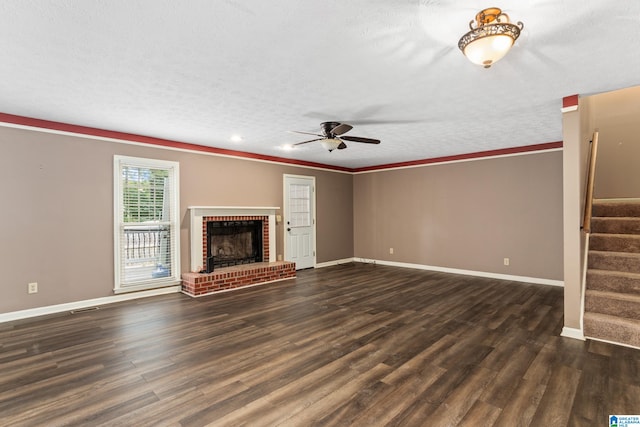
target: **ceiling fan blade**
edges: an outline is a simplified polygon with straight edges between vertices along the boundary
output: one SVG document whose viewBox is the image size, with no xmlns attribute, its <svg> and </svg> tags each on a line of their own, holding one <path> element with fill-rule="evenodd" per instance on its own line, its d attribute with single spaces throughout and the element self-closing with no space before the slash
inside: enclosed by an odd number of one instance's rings
<svg viewBox="0 0 640 427">
<path fill-rule="evenodd" d="M 392 119 L 350 119 L 349 122 L 354 125 L 376 125 L 399 124 L 408 124 L 425 122 L 425 119 L 396 119 L 398 120 Z"/>
<path fill-rule="evenodd" d="M 329 122 L 347 123 L 352 126 L 365 125 L 379 125 L 394 124 L 417 123 L 425 122 L 426 118 L 398 119 L 394 119 L 390 117 L 386 117 L 390 111 L 396 111 L 391 104 L 382 104 L 378 105 L 371 105 L 360 109 L 354 112 L 353 109 L 331 112 L 333 113 L 326 112 L 310 111 L 302 116 Z M 454 50 L 455 48 L 448 48 L 446 49 Z"/>
<path fill-rule="evenodd" d="M 299 134 L 312 135 L 320 137 L 322 137 L 324 136 L 316 133 L 315 133 L 300 131 L 286 131 L 289 133 L 295 133 Z"/>
<path fill-rule="evenodd" d="M 347 145 L 343 142 L 345 141 L 341 141 L 341 142 L 337 147 L 337 149 L 341 150 L 347 148 Z"/>
<path fill-rule="evenodd" d="M 304 144 L 325 139 L 323 136 L 322 138 L 318 138 L 301 142 L 293 144 L 291 145 L 295 146 Z"/>
<path fill-rule="evenodd" d="M 342 123 L 338 125 L 331 129 L 331 133 L 334 135 L 341 135 L 349 131 L 353 128 L 351 125 Z"/>
<path fill-rule="evenodd" d="M 342 136 L 341 139 L 343 139 L 347 141 L 351 141 L 356 142 L 374 144 L 380 144 L 381 141 L 377 139 L 366 138 L 362 137 L 352 136 Z"/>
</svg>

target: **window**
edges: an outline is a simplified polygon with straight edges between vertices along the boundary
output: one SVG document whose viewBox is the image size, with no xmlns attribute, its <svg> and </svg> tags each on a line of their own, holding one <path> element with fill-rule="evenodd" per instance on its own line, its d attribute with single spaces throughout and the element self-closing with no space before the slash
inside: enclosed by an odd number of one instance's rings
<svg viewBox="0 0 640 427">
<path fill-rule="evenodd" d="M 176 285 L 180 282 L 179 246 L 179 184 L 179 164 L 175 162 L 119 156 L 114 156 L 114 224 L 115 256 L 115 292 L 122 292 Z"/>
<path fill-rule="evenodd" d="M 311 185 L 307 184 L 290 184 L 289 191 L 289 221 L 291 227 L 307 227 L 311 225 L 310 192 Z"/>
</svg>

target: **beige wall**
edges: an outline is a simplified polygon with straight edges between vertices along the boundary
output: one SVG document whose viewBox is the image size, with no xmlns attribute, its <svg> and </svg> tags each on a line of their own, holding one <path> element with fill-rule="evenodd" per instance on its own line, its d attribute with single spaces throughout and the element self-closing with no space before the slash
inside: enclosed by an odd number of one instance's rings
<svg viewBox="0 0 640 427">
<path fill-rule="evenodd" d="M 597 128 L 599 132 L 599 150 L 597 158 L 596 175 L 594 194 L 595 198 L 622 198 L 627 197 L 640 198 L 640 86 L 596 95 L 588 97 L 591 107 L 589 114 L 589 119 L 594 129 Z"/>
<path fill-rule="evenodd" d="M 13 128 L 0 128 L 0 194 L 4 202 L 0 217 L 0 267 L 2 271 L 0 313 L 97 298 L 113 295 L 113 158 L 114 154 L 180 161 L 181 215 L 181 260 L 183 272 L 189 268 L 188 217 L 186 207 L 192 205 L 282 206 L 282 174 L 315 175 L 317 186 L 317 263 L 355 257 L 563 281 L 562 220 L 562 151 L 556 151 L 354 175 L 120 143 Z M 27 295 L 27 282 L 39 282 L 39 294 Z M 283 250 L 283 226 L 278 224 L 277 253 Z M 510 258 L 511 266 L 503 266 L 504 257 Z"/>
<path fill-rule="evenodd" d="M 354 243 L 355 257 L 555 280 L 563 280 L 562 151 L 554 151 L 515 156 L 361 174 L 354 176 Z M 502 260 L 506 257 L 510 258 L 510 265 L 505 267 Z M 389 254 L 389 248 L 394 248 L 394 254 Z"/>
<path fill-rule="evenodd" d="M 188 205 L 256 206 L 283 206 L 283 173 L 315 176 L 317 188 L 317 263 L 353 257 L 353 231 L 352 176 L 348 174 L 229 158 L 26 130 L 0 127 L 0 195 L 2 202 L 0 213 L 0 270 L 2 274 L 0 285 L 3 297 L 0 301 L 0 313 L 102 297 L 113 295 L 113 158 L 114 154 L 169 160 L 180 162 L 181 220 L 181 262 L 183 272 L 189 269 Z M 283 253 L 283 226 L 278 224 L 277 253 Z M 27 295 L 27 282 L 39 282 L 39 293 Z"/>
</svg>

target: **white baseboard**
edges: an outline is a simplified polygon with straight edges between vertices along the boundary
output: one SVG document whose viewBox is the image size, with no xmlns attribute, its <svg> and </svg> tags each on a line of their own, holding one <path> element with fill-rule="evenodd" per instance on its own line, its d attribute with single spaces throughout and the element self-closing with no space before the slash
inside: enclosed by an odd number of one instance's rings
<svg viewBox="0 0 640 427">
<path fill-rule="evenodd" d="M 356 259 L 354 258 L 345 258 L 343 259 L 330 261 L 321 263 L 317 263 L 314 268 L 321 268 L 338 265 L 342 264 L 349 263 L 356 261 Z"/>
<path fill-rule="evenodd" d="M 0 323 L 23 319 L 33 317 L 58 313 L 63 312 L 104 305 L 124 301 L 172 293 L 177 293 L 181 291 L 181 286 L 171 286 L 168 287 L 116 295 L 68 303 L 41 307 L 5 313 L 0 313 Z"/>
<path fill-rule="evenodd" d="M 128 293 L 93 299 L 62 304 L 5 313 L 0 313 L 0 323 L 32 317 L 57 313 L 91 307 L 151 296 L 181 292 L 181 286 L 172 286 L 164 288 Z M 564 286 L 563 281 L 501 274 L 441 267 L 418 264 L 395 262 L 352 257 L 315 264 L 315 268 L 321 268 L 353 262 L 358 262 L 425 270 L 498 279 L 555 286 Z M 579 333 L 579 337 L 572 335 L 563 335 L 579 339 L 584 339 L 582 332 L 576 329 Z"/>
<path fill-rule="evenodd" d="M 602 342 L 615 345 L 620 346 L 626 347 L 638 350 L 640 350 L 640 347 L 634 346 L 629 344 L 621 343 L 614 341 L 607 340 L 598 338 L 588 337 L 589 336 L 585 337 L 585 338 L 590 340 Z"/>
<path fill-rule="evenodd" d="M 584 341 L 586 340 L 584 335 L 582 329 L 581 329 L 566 327 L 567 326 L 563 327 L 562 331 L 560 335 L 563 337 L 571 338 Z"/>
<path fill-rule="evenodd" d="M 407 268 L 420 269 L 424 270 L 442 272 L 456 274 L 473 276 L 520 282 L 546 285 L 564 287 L 564 282 L 563 281 L 531 277 L 510 275 L 496 273 L 458 269 L 409 263 L 405 263 L 379 260 L 369 260 L 365 262 L 383 265 Z M 353 259 L 358 261 L 362 259 L 357 257 Z"/>
</svg>

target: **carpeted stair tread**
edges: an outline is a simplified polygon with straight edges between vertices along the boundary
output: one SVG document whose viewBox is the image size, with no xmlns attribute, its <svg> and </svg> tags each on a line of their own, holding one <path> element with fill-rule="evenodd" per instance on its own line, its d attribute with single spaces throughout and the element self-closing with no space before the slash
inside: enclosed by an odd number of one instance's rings
<svg viewBox="0 0 640 427">
<path fill-rule="evenodd" d="M 622 234 L 640 234 L 640 217 L 593 217 L 591 221 L 591 233 L 597 233 Z"/>
<path fill-rule="evenodd" d="M 586 277 L 586 291 L 584 297 L 584 320 L 583 325 L 585 337 L 604 340 L 640 348 L 640 198 L 627 200 L 594 200 L 589 241 L 588 266 Z"/>
<path fill-rule="evenodd" d="M 615 292 L 634 294 L 640 295 L 640 274 L 636 273 L 623 272 L 619 271 L 587 269 L 587 290 L 595 290 Z"/>
<path fill-rule="evenodd" d="M 585 313 L 583 326 L 585 337 L 604 340 L 632 346 L 640 348 L 640 321 L 632 319 L 628 319 L 599 313 Z"/>
<path fill-rule="evenodd" d="M 589 312 L 606 314 L 614 316 L 632 319 L 640 321 L 640 295 L 628 294 L 614 292 L 604 291 L 587 290 L 585 300 L 585 310 Z"/>
<path fill-rule="evenodd" d="M 640 273 L 640 253 L 615 252 L 609 251 L 592 251 L 590 250 L 588 254 L 588 265 L 590 269 L 609 270 L 622 271 L 634 273 Z"/>
<path fill-rule="evenodd" d="M 593 205 L 592 216 L 596 217 L 617 216 L 640 217 L 640 201 L 636 200 L 626 201 L 612 201 L 594 200 Z"/>
<path fill-rule="evenodd" d="M 640 253 L 640 235 L 628 234 L 592 233 L 589 238 L 590 239 L 589 246 L 591 250 L 603 251 L 626 252 Z"/>
</svg>

